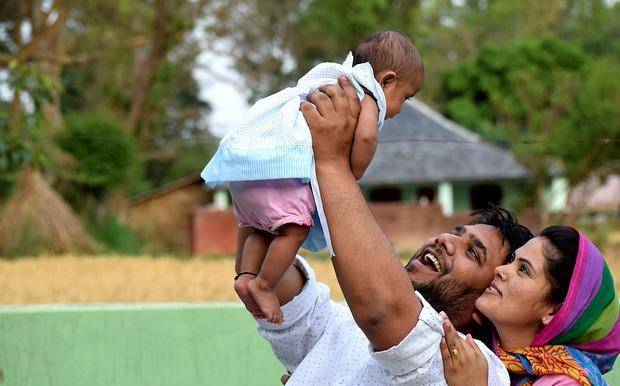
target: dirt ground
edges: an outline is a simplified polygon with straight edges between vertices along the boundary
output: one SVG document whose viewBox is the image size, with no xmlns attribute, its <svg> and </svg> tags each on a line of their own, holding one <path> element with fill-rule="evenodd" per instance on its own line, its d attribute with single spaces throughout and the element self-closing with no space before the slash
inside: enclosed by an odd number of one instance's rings
<svg viewBox="0 0 620 386">
<path fill-rule="evenodd" d="M 67 303 L 131 302 L 195 302 L 218 301 L 238 301 L 232 287 L 234 272 L 234 260 L 230 258 L 206 259 L 197 258 L 184 260 L 171 257 L 161 257 L 139 256 L 135 257 L 117 256 L 62 256 L 58 257 L 41 257 L 12 260 L 0 259 L 0 305 Z M 320 281 L 329 285 L 332 291 L 332 299 L 343 300 L 332 266 L 328 260 L 311 259 L 311 263 Z M 605 249 L 604 253 L 616 279 L 616 287 L 620 290 L 620 247 Z"/>
</svg>

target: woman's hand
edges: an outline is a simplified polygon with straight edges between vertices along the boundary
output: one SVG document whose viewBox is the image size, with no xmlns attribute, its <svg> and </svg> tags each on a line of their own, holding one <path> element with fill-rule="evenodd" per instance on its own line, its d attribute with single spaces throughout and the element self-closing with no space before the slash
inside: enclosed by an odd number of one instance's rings
<svg viewBox="0 0 620 386">
<path fill-rule="evenodd" d="M 451 323 L 446 314 L 442 311 L 440 314 L 444 317 L 444 338 L 442 338 L 440 345 L 444 368 L 445 377 L 448 385 L 486 386 L 488 382 L 488 364 L 486 359 L 469 333 L 465 339 L 461 338 Z"/>
</svg>

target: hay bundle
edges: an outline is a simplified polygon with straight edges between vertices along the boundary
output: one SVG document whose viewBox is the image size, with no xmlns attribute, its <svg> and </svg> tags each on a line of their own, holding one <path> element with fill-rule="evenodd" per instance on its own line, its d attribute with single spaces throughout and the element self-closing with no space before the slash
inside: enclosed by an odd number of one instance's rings
<svg viewBox="0 0 620 386">
<path fill-rule="evenodd" d="M 56 193 L 38 171 L 25 168 L 21 173 L 17 181 L 14 193 L 5 206 L 0 219 L 0 256 L 11 256 L 42 253 L 91 252 L 95 250 L 97 245 L 84 230 L 78 217 L 60 195 Z"/>
</svg>

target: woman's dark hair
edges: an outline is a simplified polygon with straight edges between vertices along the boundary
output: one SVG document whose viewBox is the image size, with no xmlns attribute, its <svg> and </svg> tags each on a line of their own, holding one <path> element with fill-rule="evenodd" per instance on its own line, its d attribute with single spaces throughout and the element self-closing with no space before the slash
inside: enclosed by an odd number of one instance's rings
<svg viewBox="0 0 620 386">
<path fill-rule="evenodd" d="M 572 228 L 565 226 L 551 226 L 544 229 L 538 236 L 547 240 L 543 247 L 543 255 L 545 258 L 545 263 L 544 267 L 546 276 L 550 283 L 551 287 L 546 299 L 552 304 L 559 304 L 563 302 L 567 294 L 575 265 L 579 246 L 579 233 Z"/>
</svg>

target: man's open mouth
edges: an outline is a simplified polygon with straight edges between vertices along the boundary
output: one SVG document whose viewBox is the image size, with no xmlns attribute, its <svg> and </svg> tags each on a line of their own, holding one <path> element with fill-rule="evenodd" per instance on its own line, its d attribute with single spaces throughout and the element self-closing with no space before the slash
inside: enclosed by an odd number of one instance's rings
<svg viewBox="0 0 620 386">
<path fill-rule="evenodd" d="M 435 271 L 441 274 L 443 272 L 443 268 L 442 266 L 439 258 L 429 250 L 428 250 L 423 253 L 423 254 L 419 259 L 421 263 Z"/>
</svg>

